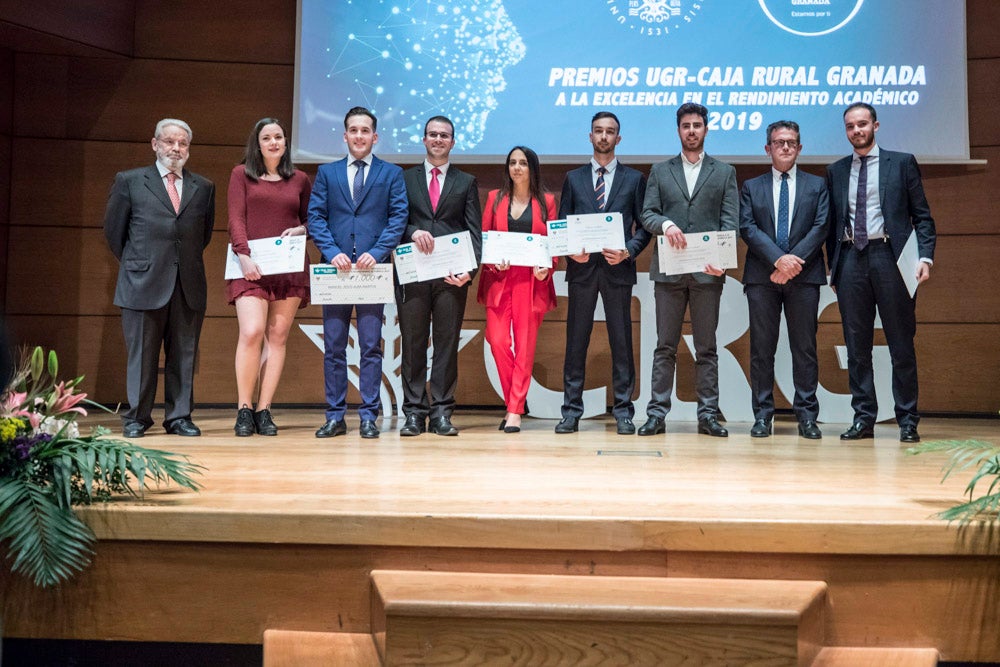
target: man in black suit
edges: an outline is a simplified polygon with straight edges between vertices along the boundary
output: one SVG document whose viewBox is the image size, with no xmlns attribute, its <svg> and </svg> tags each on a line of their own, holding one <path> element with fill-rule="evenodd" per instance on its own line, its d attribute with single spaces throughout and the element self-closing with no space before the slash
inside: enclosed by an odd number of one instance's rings
<svg viewBox="0 0 1000 667">
<path fill-rule="evenodd" d="M 816 393 L 819 378 L 816 339 L 820 286 L 827 282 L 822 248 L 826 238 L 829 203 L 825 179 L 796 169 L 796 160 L 802 149 L 798 123 L 782 120 L 768 125 L 766 150 L 773 166 L 767 173 L 746 181 L 741 189 L 740 210 L 740 233 L 748 247 L 743 278 L 749 309 L 751 365 L 750 372 L 752 400 L 755 421 L 750 433 L 752 437 L 768 437 L 772 431 L 775 354 L 779 337 L 781 313 L 784 308 L 792 357 L 794 394 L 793 403 L 800 437 L 817 440 L 823 436 L 817 424 L 819 409 Z"/>
<path fill-rule="evenodd" d="M 157 159 L 154 165 L 117 173 L 109 195 L 103 227 L 111 250 L 120 263 L 114 302 L 122 311 L 122 322 L 128 357 L 127 374 L 128 410 L 123 413 L 123 434 L 131 438 L 141 437 L 153 422 L 151 415 L 157 384 L 158 363 L 162 344 L 165 356 L 164 384 L 165 412 L 164 426 L 169 434 L 198 437 L 200 431 L 191 420 L 195 360 L 207 299 L 203 251 L 210 241 L 214 223 L 215 186 L 212 182 L 185 169 L 192 135 L 189 125 L 178 119 L 163 119 L 157 124 L 151 145 Z"/>
<path fill-rule="evenodd" d="M 635 259 L 652 238 L 640 223 L 646 179 L 640 172 L 619 162 L 614 154 L 621 140 L 619 119 L 612 112 L 602 111 L 593 115 L 589 137 L 594 154 L 589 164 L 568 172 L 562 189 L 559 217 L 606 212 L 622 213 L 626 249 L 605 249 L 600 253 L 583 253 L 570 255 L 567 262 L 568 307 L 562 419 L 554 429 L 557 434 L 577 432 L 583 412 L 583 396 L 587 354 L 598 296 L 602 299 L 612 358 L 613 414 L 616 419 L 618 435 L 635 434 L 633 396 L 635 374 L 632 341 L 631 298 L 636 279 Z"/>
<path fill-rule="evenodd" d="M 853 154 L 828 166 L 827 175 L 831 209 L 827 251 L 831 267 L 830 284 L 836 289 L 848 355 L 849 384 L 855 416 L 852 426 L 840 436 L 845 440 L 872 438 L 877 409 L 872 358 L 875 313 L 878 308 L 892 361 L 892 388 L 901 442 L 919 442 L 917 401 L 918 387 L 914 340 L 916 328 L 915 299 L 910 296 L 896 263 L 911 234 L 915 233 L 920 262 L 914 270 L 918 283 L 929 279 L 936 240 L 936 230 L 923 189 L 919 168 L 913 155 L 880 149 L 874 138 L 879 127 L 875 109 L 864 102 L 850 105 L 843 115 L 847 137 L 854 148 Z"/>
<path fill-rule="evenodd" d="M 679 275 L 666 274 L 660 267 L 658 253 L 654 252 L 650 266 L 650 277 L 653 281 L 657 324 L 657 346 L 654 353 L 651 377 L 651 397 L 647 407 L 647 421 L 637 432 L 641 437 L 665 433 L 665 416 L 670 411 L 676 364 L 676 357 L 685 312 L 689 304 L 695 355 L 698 432 L 716 437 L 728 437 L 728 430 L 719 423 L 719 390 L 716 333 L 725 278 L 725 270 L 708 264 L 702 272 Z M 686 249 L 686 233 L 713 231 L 734 231 L 738 229 L 739 197 L 735 168 L 706 154 L 703 146 L 708 129 L 707 109 L 700 104 L 684 103 L 676 112 L 678 135 L 681 141 L 681 153 L 669 160 L 653 165 L 644 200 L 642 224 L 652 235 L 662 234 L 673 248 Z"/>
<path fill-rule="evenodd" d="M 458 377 L 458 348 L 468 289 L 474 273 L 465 272 L 443 278 L 397 286 L 396 295 L 401 336 L 401 372 L 404 401 L 405 424 L 400 428 L 400 436 L 415 436 L 425 432 L 428 415 L 430 431 L 438 435 L 455 436 L 459 430 L 451 423 Z M 426 122 L 424 132 L 425 162 L 405 171 L 404 178 L 409 204 L 407 224 L 401 243 L 414 242 L 419 252 L 430 253 L 434 248 L 435 237 L 466 231 L 470 233 L 478 264 L 482 245 L 481 212 L 477 180 L 449 163 L 450 152 L 455 144 L 453 123 L 445 116 L 434 116 Z M 433 356 L 428 397 L 427 350 L 433 318 Z"/>
</svg>

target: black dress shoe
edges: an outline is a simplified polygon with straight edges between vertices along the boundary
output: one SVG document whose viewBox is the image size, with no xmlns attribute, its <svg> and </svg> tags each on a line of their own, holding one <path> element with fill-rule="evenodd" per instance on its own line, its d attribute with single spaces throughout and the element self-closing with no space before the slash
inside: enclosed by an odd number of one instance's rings
<svg viewBox="0 0 1000 667">
<path fill-rule="evenodd" d="M 636 432 L 636 428 L 631 418 L 627 417 L 620 417 L 616 419 L 617 423 L 617 435 L 634 435 Z"/>
<path fill-rule="evenodd" d="M 202 435 L 200 430 L 189 418 L 180 418 L 169 423 L 165 428 L 168 434 L 190 437 L 196 437 Z"/>
<path fill-rule="evenodd" d="M 921 441 L 921 439 L 915 426 L 903 426 L 900 430 L 900 442 L 909 443 L 917 443 Z"/>
<path fill-rule="evenodd" d="M 862 422 L 855 422 L 849 429 L 840 435 L 840 440 L 854 440 L 869 439 L 874 437 L 874 431 L 872 426 L 867 425 Z"/>
<path fill-rule="evenodd" d="M 765 419 L 756 419 L 750 431 L 751 438 L 760 438 L 769 437 L 772 433 L 772 426 L 770 421 Z"/>
<path fill-rule="evenodd" d="M 346 423 L 343 419 L 339 420 L 330 419 L 315 432 L 315 436 L 318 438 L 325 438 L 343 435 L 347 434 L 347 427 Z"/>
<path fill-rule="evenodd" d="M 374 420 L 362 420 L 359 431 L 362 438 L 369 439 L 379 438 L 379 431 Z"/>
<path fill-rule="evenodd" d="M 714 416 L 711 416 L 704 419 L 699 420 L 698 433 L 708 435 L 715 437 L 728 437 L 728 430 L 720 424 Z"/>
<path fill-rule="evenodd" d="M 648 436 L 665 433 L 665 424 L 663 418 L 653 417 L 649 417 L 644 425 L 639 428 L 637 432 L 639 436 Z"/>
<path fill-rule="evenodd" d="M 269 436 L 276 436 L 278 433 L 278 428 L 274 422 L 269 409 L 264 409 L 254 413 L 253 418 L 256 433 L 260 435 Z"/>
<path fill-rule="evenodd" d="M 575 417 L 563 417 L 559 423 L 555 427 L 554 432 L 558 434 L 565 434 L 577 432 L 579 428 L 579 418 Z"/>
<path fill-rule="evenodd" d="M 146 429 L 144 425 L 138 422 L 129 422 L 124 424 L 123 425 L 123 437 L 132 439 L 144 437 Z"/>
<path fill-rule="evenodd" d="M 253 435 L 255 431 L 255 424 L 253 411 L 249 407 L 245 406 L 238 410 L 236 420 L 234 427 L 234 432 L 237 437 L 248 437 Z"/>
<path fill-rule="evenodd" d="M 410 437 L 417 436 L 425 432 L 424 419 L 414 414 L 408 414 L 404 424 L 399 430 L 400 436 Z"/>
<path fill-rule="evenodd" d="M 436 435 L 445 436 L 457 436 L 459 432 L 457 428 L 452 424 L 448 416 L 444 416 L 431 420 L 429 430 Z"/>
<path fill-rule="evenodd" d="M 822 439 L 822 433 L 817 424 L 814 420 L 804 420 L 806 421 L 799 422 L 798 429 L 799 436 L 808 439 Z"/>
</svg>

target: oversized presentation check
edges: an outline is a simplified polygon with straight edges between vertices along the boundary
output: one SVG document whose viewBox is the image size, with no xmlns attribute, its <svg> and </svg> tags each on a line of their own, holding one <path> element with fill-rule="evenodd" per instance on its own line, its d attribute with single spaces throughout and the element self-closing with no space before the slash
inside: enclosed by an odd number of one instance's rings
<svg viewBox="0 0 1000 667">
<path fill-rule="evenodd" d="M 445 277 L 474 270 L 477 265 L 470 232 L 465 231 L 434 238 L 434 250 L 430 253 L 422 253 L 413 242 L 400 245 L 394 251 L 396 274 L 400 284 L 405 284 Z"/>
<path fill-rule="evenodd" d="M 270 275 L 302 271 L 305 263 L 306 236 L 273 237 L 249 240 L 248 243 L 251 253 L 250 257 L 258 266 L 262 275 Z M 227 252 L 227 261 L 224 279 L 236 279 L 244 277 L 238 258 L 230 243 Z"/>
<path fill-rule="evenodd" d="M 373 304 L 394 302 L 393 269 L 391 263 L 381 263 L 370 269 L 358 269 L 354 264 L 349 271 L 340 271 L 334 266 L 327 264 L 310 265 L 310 286 L 311 292 L 310 301 L 314 304 Z"/>
<path fill-rule="evenodd" d="M 567 243 L 569 250 L 568 254 L 589 253 L 600 252 L 605 249 L 614 250 L 620 250 L 626 248 L 622 216 L 620 212 L 607 212 L 594 214 L 572 215 L 567 217 Z"/>
<path fill-rule="evenodd" d="M 658 254 L 660 271 L 667 275 L 673 275 L 702 272 L 707 264 L 722 269 L 737 267 L 736 238 L 736 231 L 711 231 L 684 234 L 688 245 L 684 250 L 676 250 L 670 245 L 665 236 L 658 236 Z"/>
<path fill-rule="evenodd" d="M 513 266 L 540 267 L 551 267 L 551 260 L 545 235 L 495 231 L 483 232 L 482 264 L 499 264 L 507 261 Z"/>
</svg>

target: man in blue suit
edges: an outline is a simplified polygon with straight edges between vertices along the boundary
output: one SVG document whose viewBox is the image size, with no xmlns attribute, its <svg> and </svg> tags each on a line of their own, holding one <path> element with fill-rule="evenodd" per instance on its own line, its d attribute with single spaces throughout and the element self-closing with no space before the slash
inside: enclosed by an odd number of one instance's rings
<svg viewBox="0 0 1000 667">
<path fill-rule="evenodd" d="M 406 226 L 408 207 L 402 169 L 371 155 L 372 148 L 378 140 L 376 117 L 367 108 L 355 107 L 346 113 L 344 139 L 348 146 L 349 157 L 319 167 L 313 188 L 309 208 L 309 231 L 324 260 L 342 271 L 371 269 L 378 263 L 388 261 Z M 346 421 L 347 372 L 346 351 L 352 311 L 356 311 L 358 342 L 360 349 L 360 435 L 364 438 L 377 438 L 380 434 L 375 422 L 378 415 L 382 367 L 381 335 L 384 304 L 330 305 L 322 306 L 324 325 L 324 375 L 327 406 L 325 423 L 315 433 L 320 439 L 347 433 Z"/>
<path fill-rule="evenodd" d="M 797 169 L 796 161 L 802 149 L 798 123 L 782 120 L 768 125 L 766 150 L 773 167 L 766 173 L 743 183 L 740 201 L 740 234 L 748 246 L 743 278 L 749 308 L 752 404 L 755 420 L 750 432 L 751 437 L 771 436 L 774 410 L 774 366 L 782 308 L 785 314 L 792 357 L 794 397 L 792 402 L 801 438 L 818 439 L 823 436 L 817 425 L 819 408 L 816 392 L 818 381 L 818 364 L 816 340 L 820 287 L 827 281 L 822 249 L 826 238 L 829 203 L 824 179 Z"/>
<path fill-rule="evenodd" d="M 896 417 L 900 430 L 900 442 L 918 443 L 917 370 L 914 341 L 916 329 L 915 299 L 910 296 L 896 263 L 911 234 L 915 234 L 919 258 L 915 273 L 919 283 L 929 278 L 936 242 L 936 229 L 922 185 L 919 168 L 912 154 L 880 149 L 874 138 L 879 126 L 875 109 L 864 102 L 849 105 L 843 117 L 847 137 L 854 149 L 852 154 L 828 166 L 827 177 L 831 208 L 827 253 L 831 268 L 830 283 L 837 291 L 848 356 L 849 384 L 855 416 L 852 426 L 840 436 L 845 440 L 872 438 L 877 412 L 872 356 L 875 314 L 878 309 L 892 361 L 892 385 Z"/>
<path fill-rule="evenodd" d="M 621 139 L 619 119 L 612 112 L 600 111 L 592 117 L 590 137 L 594 154 L 589 164 L 575 169 L 567 174 L 562 190 L 559 217 L 604 212 L 621 212 L 626 249 L 606 249 L 601 253 L 581 253 L 567 257 L 568 308 L 562 419 L 555 428 L 556 433 L 576 432 L 583 412 L 583 395 L 587 355 L 598 295 L 602 299 L 612 359 L 612 380 L 614 396 L 612 411 L 617 423 L 617 434 L 634 435 L 632 394 L 635 386 L 635 372 L 632 343 L 631 297 L 636 280 L 635 260 L 652 236 L 640 225 L 646 180 L 640 172 L 620 163 L 614 154 Z"/>
</svg>

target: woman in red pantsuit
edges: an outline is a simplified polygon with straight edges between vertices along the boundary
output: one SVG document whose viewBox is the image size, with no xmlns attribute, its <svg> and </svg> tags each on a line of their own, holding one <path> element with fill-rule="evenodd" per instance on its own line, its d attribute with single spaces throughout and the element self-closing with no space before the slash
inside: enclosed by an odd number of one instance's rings
<svg viewBox="0 0 1000 667">
<path fill-rule="evenodd" d="M 531 380 L 538 329 L 546 313 L 556 306 L 556 297 L 551 273 L 555 265 L 536 267 L 512 266 L 506 262 L 502 264 L 484 265 L 479 277 L 478 300 L 487 309 L 486 334 L 498 370 L 507 413 L 499 428 L 507 433 L 519 432 L 527 393 Z M 537 154 L 529 148 L 517 146 L 508 153 L 502 187 L 489 193 L 482 219 L 483 231 L 495 230 L 546 235 L 546 221 L 557 218 L 554 196 L 543 191 Z"/>
</svg>

